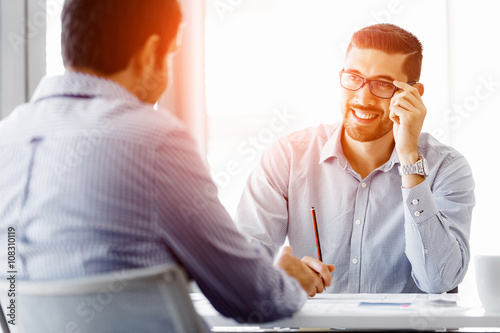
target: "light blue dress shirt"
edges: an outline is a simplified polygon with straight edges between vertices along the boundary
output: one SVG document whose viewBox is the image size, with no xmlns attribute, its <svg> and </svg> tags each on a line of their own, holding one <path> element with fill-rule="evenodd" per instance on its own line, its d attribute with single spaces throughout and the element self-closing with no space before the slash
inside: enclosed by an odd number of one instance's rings
<svg viewBox="0 0 500 333">
<path fill-rule="evenodd" d="M 55 279 L 79 277 L 118 270 L 172 263 L 180 264 L 196 282 L 215 308 L 225 315 L 247 322 L 269 321 L 291 315 L 305 303 L 306 295 L 297 281 L 273 266 L 268 255 L 247 243 L 218 199 L 216 187 L 196 149 L 195 143 L 176 119 L 166 110 L 154 110 L 152 105 L 143 103 L 117 83 L 85 74 L 69 73 L 62 76 L 47 78 L 39 86 L 31 102 L 21 106 L 0 123 L 0 237 L 6 245 L 8 226 L 16 229 L 17 260 L 15 268 L 20 279 Z M 0 254 L 1 276 L 7 272 L 7 253 L 5 248 Z"/>
<path fill-rule="evenodd" d="M 238 207 L 236 218 L 237 226 L 247 235 L 249 240 L 274 255 L 287 236 L 295 255 L 318 257 L 310 208 L 315 206 L 323 261 L 336 266 L 332 286 L 326 290 L 337 293 L 412 293 L 416 292 L 439 293 L 453 289 L 463 280 L 470 258 L 469 240 L 472 210 L 475 203 L 472 172 L 465 158 L 452 148 L 442 144 L 430 135 L 422 133 L 419 142 L 419 153 L 427 159 L 430 169 L 428 179 L 412 189 L 402 189 L 401 177 L 398 172 L 399 160 L 395 149 L 387 162 L 372 172 L 364 179 L 351 167 L 342 150 L 340 139 L 343 128 L 340 123 L 302 130 L 280 139 L 264 154 L 258 166 L 250 176 Z"/>
</svg>

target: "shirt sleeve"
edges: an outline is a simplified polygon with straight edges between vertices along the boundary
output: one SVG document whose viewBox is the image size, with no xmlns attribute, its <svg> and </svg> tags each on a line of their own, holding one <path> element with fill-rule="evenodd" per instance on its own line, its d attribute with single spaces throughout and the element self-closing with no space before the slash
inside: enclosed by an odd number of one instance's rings
<svg viewBox="0 0 500 333">
<path fill-rule="evenodd" d="M 280 141 L 276 141 L 262 156 L 259 164 L 249 177 L 245 188 L 242 194 L 237 210 L 235 220 L 239 230 L 246 235 L 247 239 L 251 243 L 263 249 L 273 258 L 286 239 L 288 226 L 288 176 L 290 172 L 288 155 Z"/>
<path fill-rule="evenodd" d="M 418 287 L 423 291 L 429 293 L 440 293 L 448 291 L 456 287 L 463 279 L 466 273 L 470 259 L 469 241 L 472 211 L 475 203 L 474 190 L 474 183 L 471 169 L 463 156 L 446 158 L 437 170 L 437 174 L 431 176 L 420 184 L 410 189 L 402 189 L 403 193 L 406 240 L 406 254 L 412 266 L 412 276 Z"/>
<path fill-rule="evenodd" d="M 172 132 L 157 151 L 155 178 L 159 229 L 167 247 L 177 260 L 197 283 L 201 290 L 219 312 L 240 322 L 260 323 L 279 319 L 291 315 L 302 307 L 307 297 L 297 280 L 288 276 L 283 270 L 274 267 L 271 258 L 261 250 L 248 243 L 238 231 L 230 216 L 219 201 L 216 187 L 195 148 L 195 142 L 183 130 Z"/>
</svg>

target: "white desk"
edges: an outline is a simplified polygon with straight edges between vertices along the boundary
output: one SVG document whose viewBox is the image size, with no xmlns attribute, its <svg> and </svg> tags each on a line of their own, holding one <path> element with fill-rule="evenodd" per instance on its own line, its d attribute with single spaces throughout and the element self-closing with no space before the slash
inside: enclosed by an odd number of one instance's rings
<svg viewBox="0 0 500 333">
<path fill-rule="evenodd" d="M 427 295 L 423 294 L 320 294 L 313 298 L 309 298 L 303 308 L 297 313 L 293 317 L 265 324 L 253 324 L 249 326 L 258 326 L 262 328 L 289 327 L 360 329 L 389 330 L 435 330 L 469 328 L 478 328 L 482 329 L 495 328 L 500 332 L 500 313 L 487 313 L 480 307 L 470 307 L 463 303 L 458 294 Z M 231 319 L 221 316 L 201 294 L 192 294 L 191 296 L 197 311 L 205 320 L 210 327 L 233 327 L 242 325 Z M 258 313 L 255 318 L 259 317 Z"/>
</svg>

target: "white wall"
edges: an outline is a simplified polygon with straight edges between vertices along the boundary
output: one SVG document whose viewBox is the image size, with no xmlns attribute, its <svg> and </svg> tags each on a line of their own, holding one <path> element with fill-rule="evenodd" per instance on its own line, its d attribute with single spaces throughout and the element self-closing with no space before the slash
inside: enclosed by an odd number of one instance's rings
<svg viewBox="0 0 500 333">
<path fill-rule="evenodd" d="M 498 15 L 500 11 L 500 1 L 480 0 L 473 1 L 456 0 L 450 1 L 449 12 L 451 32 L 449 41 L 450 49 L 450 75 L 451 107 L 448 120 L 451 127 L 451 143 L 466 156 L 473 170 L 476 184 L 476 198 L 477 202 L 473 215 L 471 239 L 472 254 L 500 254 L 500 219 L 498 211 L 500 181 L 496 170 L 500 162 L 499 148 L 500 140 L 499 134 L 500 114 L 500 44 L 497 37 L 500 30 Z M 473 259 L 466 278 L 460 289 L 471 297 L 476 297 L 475 284 L 475 267 Z"/>
<path fill-rule="evenodd" d="M 468 159 L 473 169 L 476 183 L 476 205 L 473 218 L 472 240 L 473 250 L 477 253 L 493 253 L 500 254 L 500 244 L 498 240 L 500 232 L 500 217 L 497 211 L 500 197 L 496 189 L 500 188 L 500 178 L 495 174 L 500 161 L 499 147 L 500 139 L 500 45 L 498 38 L 500 23 L 498 16 L 500 5 L 498 1 L 479 0 L 475 1 L 456 0 L 450 2 L 450 25 L 452 29 L 450 36 L 450 60 L 451 76 L 450 85 L 452 104 L 450 116 L 450 123 L 452 127 L 452 142 Z"/>
</svg>

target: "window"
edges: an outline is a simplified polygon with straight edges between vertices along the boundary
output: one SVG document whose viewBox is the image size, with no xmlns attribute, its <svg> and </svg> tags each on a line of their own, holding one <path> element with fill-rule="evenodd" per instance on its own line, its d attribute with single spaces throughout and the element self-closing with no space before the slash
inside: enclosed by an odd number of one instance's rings
<svg viewBox="0 0 500 333">
<path fill-rule="evenodd" d="M 56 75 L 60 75 L 64 73 L 64 68 L 61 55 L 61 42 L 60 44 L 61 26 L 60 16 L 62 10 L 63 0 L 46 0 L 47 12 L 47 29 L 46 52 L 46 75 L 51 76 Z"/>
<path fill-rule="evenodd" d="M 345 52 L 353 32 L 364 26 L 384 22 L 395 23 L 409 30 L 421 38 L 425 51 L 425 61 L 421 81 L 426 83 L 425 101 L 429 110 L 447 110 L 448 94 L 448 62 L 446 12 L 445 1 L 433 2 L 378 1 L 282 0 L 257 0 L 247 1 L 207 0 L 206 39 L 206 66 L 209 160 L 215 180 L 219 186 L 221 199 L 230 213 L 234 213 L 242 190 L 248 175 L 257 163 L 262 152 L 279 137 L 298 129 L 323 123 L 332 123 L 342 120 L 339 108 L 339 72 L 343 66 Z M 428 112 L 425 130 L 448 140 L 449 127 L 441 122 L 440 112 Z M 425 17 L 435 23 L 431 26 L 423 25 L 419 17 Z"/>
</svg>

